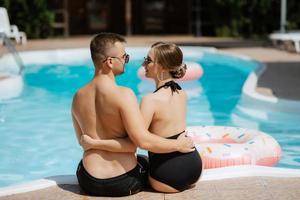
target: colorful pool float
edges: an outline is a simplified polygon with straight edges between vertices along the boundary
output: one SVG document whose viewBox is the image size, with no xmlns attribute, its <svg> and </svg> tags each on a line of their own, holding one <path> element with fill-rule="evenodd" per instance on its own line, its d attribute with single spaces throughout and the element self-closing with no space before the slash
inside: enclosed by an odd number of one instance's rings
<svg viewBox="0 0 300 200">
<path fill-rule="evenodd" d="M 281 154 L 281 148 L 277 141 L 272 137 L 266 133 L 255 130 L 234 127 L 212 126 L 192 126 L 187 128 L 188 135 L 192 138 L 204 162 L 204 168 L 216 168 L 237 165 L 252 165 L 273 166 L 280 160 Z"/>
<path fill-rule="evenodd" d="M 187 66 L 186 74 L 185 74 L 183 78 L 177 80 L 183 81 L 194 80 L 200 79 L 203 74 L 203 70 L 200 64 L 199 64 L 195 62 L 185 62 Z M 143 67 L 140 67 L 138 71 L 138 76 L 142 79 L 147 79 L 147 77 L 145 77 L 145 71 Z"/>
</svg>

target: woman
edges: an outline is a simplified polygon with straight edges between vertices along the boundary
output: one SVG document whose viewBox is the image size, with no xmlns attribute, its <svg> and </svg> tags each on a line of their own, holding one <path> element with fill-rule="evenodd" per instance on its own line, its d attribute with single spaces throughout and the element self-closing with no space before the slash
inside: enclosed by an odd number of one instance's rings
<svg viewBox="0 0 300 200">
<path fill-rule="evenodd" d="M 182 52 L 179 47 L 174 44 L 158 43 L 153 44 L 143 64 L 146 77 L 153 79 L 156 85 L 156 90 L 151 94 L 149 94 L 142 98 L 140 108 L 145 121 L 146 126 L 150 132 L 155 133 L 162 137 L 176 139 L 179 135 L 185 131 L 186 125 L 186 107 L 187 95 L 174 80 L 184 76 L 186 69 L 186 65 L 182 63 L 183 59 Z M 149 160 L 149 181 L 151 186 L 156 190 L 162 192 L 177 192 L 185 190 L 195 183 L 196 183 L 200 176 L 202 171 L 202 161 L 196 149 L 195 151 L 188 153 L 175 152 L 162 154 L 148 152 Z M 84 138 L 83 143 L 89 144 L 90 138 Z M 95 145 L 91 148 L 102 148 Z"/>
<path fill-rule="evenodd" d="M 174 80 L 184 76 L 186 69 L 186 65 L 182 63 L 183 57 L 181 50 L 174 44 L 167 44 L 161 42 L 153 44 L 144 62 L 145 73 L 146 77 L 153 79 L 156 85 L 156 90 L 151 94 L 146 95 L 141 102 L 141 111 L 145 120 L 146 127 L 149 127 L 149 131 L 166 138 L 177 138 L 179 134 L 185 131 L 186 125 L 186 107 L 187 95 Z M 163 192 L 176 192 L 184 190 L 196 182 L 201 175 L 202 167 L 201 159 L 196 149 L 195 151 L 187 154 L 176 152 L 165 154 L 148 153 L 149 157 L 149 182 L 154 189 Z"/>
</svg>

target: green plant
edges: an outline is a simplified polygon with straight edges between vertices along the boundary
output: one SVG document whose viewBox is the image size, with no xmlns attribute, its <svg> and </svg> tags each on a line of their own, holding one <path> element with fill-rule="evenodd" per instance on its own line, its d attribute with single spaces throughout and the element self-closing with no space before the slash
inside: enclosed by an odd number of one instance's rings
<svg viewBox="0 0 300 200">
<path fill-rule="evenodd" d="M 266 37 L 270 33 L 280 29 L 280 1 L 268 0 L 250 0 L 252 1 L 244 0 L 212 0 L 209 2 L 210 6 L 210 12 L 212 20 L 213 25 L 215 29 L 215 34 L 218 36 L 230 36 L 234 37 L 255 38 L 262 38 Z M 300 29 L 300 5 L 299 0 L 288 0 L 287 3 L 287 30 L 296 29 Z"/>
<path fill-rule="evenodd" d="M 44 38 L 50 36 L 52 33 L 52 29 L 51 25 L 54 20 L 54 14 L 48 9 L 46 0 L 0 0 L 0 6 L 5 7 L 8 11 L 11 23 L 18 25 L 19 29 L 25 32 L 29 38 Z"/>
</svg>

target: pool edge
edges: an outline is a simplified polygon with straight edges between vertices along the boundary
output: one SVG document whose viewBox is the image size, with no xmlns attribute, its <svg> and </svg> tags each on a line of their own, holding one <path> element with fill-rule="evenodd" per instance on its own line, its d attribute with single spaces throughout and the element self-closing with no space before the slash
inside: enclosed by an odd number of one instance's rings
<svg viewBox="0 0 300 200">
<path fill-rule="evenodd" d="M 199 181 L 205 181 L 220 180 L 232 178 L 251 177 L 279 177 L 283 178 L 300 177 L 300 169 L 279 168 L 275 167 L 270 167 L 251 165 L 241 165 L 239 166 L 234 166 L 204 170 L 203 175 Z M 19 185 L 11 186 L 0 188 L 0 197 L 22 193 L 35 191 L 62 184 L 74 185 L 78 184 L 77 179 L 75 175 L 58 175 L 37 180 L 25 183 Z"/>
<path fill-rule="evenodd" d="M 264 72 L 266 69 L 266 65 L 263 63 L 259 62 L 260 64 L 257 69 L 250 73 L 245 82 L 243 86 L 242 91 L 240 105 L 246 107 L 254 103 L 256 108 L 257 108 L 257 106 L 264 108 L 268 108 L 272 110 L 278 111 L 280 112 L 281 111 L 295 114 L 300 113 L 300 101 L 280 98 L 273 96 L 268 96 L 260 93 L 256 91 L 257 87 L 257 84 L 260 77 Z"/>
</svg>

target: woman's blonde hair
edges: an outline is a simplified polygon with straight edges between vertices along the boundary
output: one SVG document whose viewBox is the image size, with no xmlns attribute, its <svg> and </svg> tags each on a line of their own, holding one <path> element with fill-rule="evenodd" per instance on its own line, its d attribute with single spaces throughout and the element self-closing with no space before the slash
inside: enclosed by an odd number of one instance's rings
<svg viewBox="0 0 300 200">
<path fill-rule="evenodd" d="M 169 71 L 170 75 L 174 78 L 178 79 L 183 77 L 185 74 L 187 69 L 186 64 L 182 63 L 183 61 L 183 55 L 181 50 L 176 44 L 160 42 L 155 42 L 151 47 L 154 51 L 155 58 L 155 62 L 159 63 L 163 68 Z"/>
</svg>

